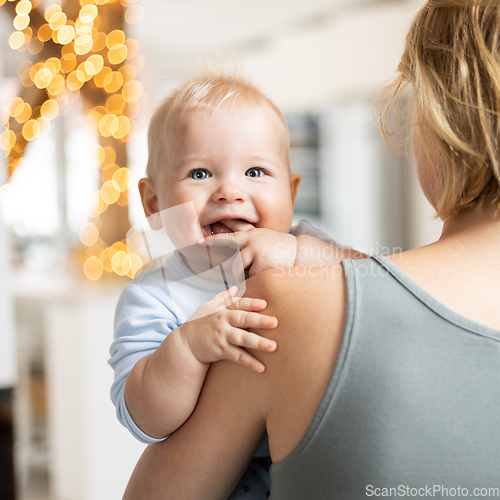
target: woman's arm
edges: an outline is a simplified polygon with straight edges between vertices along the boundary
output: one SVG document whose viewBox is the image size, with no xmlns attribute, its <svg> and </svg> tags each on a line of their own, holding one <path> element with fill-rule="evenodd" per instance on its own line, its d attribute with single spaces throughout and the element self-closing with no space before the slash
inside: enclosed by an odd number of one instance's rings
<svg viewBox="0 0 500 500">
<path fill-rule="evenodd" d="M 312 419 L 328 384 L 342 338 L 345 306 L 344 281 L 341 266 L 331 266 L 321 273 L 317 267 L 308 276 L 298 276 L 295 269 L 271 270 L 247 281 L 248 296 L 264 296 L 270 306 L 265 312 L 279 317 L 280 325 L 276 330 L 258 332 L 278 341 L 278 348 L 273 354 L 257 353 L 268 369 L 262 376 L 254 373 L 231 362 L 217 362 L 210 369 L 197 406 L 188 421 L 165 442 L 149 446 L 141 458 L 132 476 L 124 496 L 124 500 L 194 499 L 199 500 L 224 499 L 229 496 L 268 429 L 273 461 L 281 460 L 297 445 Z"/>
<path fill-rule="evenodd" d="M 194 499 L 226 499 L 236 485 L 265 434 L 265 418 L 253 391 L 253 387 L 246 379 L 252 376 L 251 372 L 233 363 L 222 361 L 213 366 L 209 371 L 206 382 L 196 409 L 186 423 L 165 441 L 148 447 L 137 464 L 124 496 L 124 500 Z"/>
</svg>

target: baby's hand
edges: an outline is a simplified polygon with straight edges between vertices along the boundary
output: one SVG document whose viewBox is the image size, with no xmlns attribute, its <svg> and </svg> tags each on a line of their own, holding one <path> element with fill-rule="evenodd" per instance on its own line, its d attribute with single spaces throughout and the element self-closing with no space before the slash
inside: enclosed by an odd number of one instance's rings
<svg viewBox="0 0 500 500">
<path fill-rule="evenodd" d="M 181 336 L 184 340 L 195 357 L 203 363 L 209 363 L 224 359 L 231 360 L 250 368 L 259 373 L 265 372 L 265 366 L 248 352 L 244 349 L 254 349 L 272 353 L 277 347 L 275 340 L 270 340 L 248 331 L 248 329 L 275 329 L 278 323 L 276 318 L 258 313 L 268 306 L 266 301 L 261 299 L 243 298 L 232 299 L 237 291 L 237 287 L 232 287 L 227 291 L 221 292 L 210 301 L 201 305 L 198 309 L 180 328 Z"/>
<path fill-rule="evenodd" d="M 297 255 L 297 238 L 291 234 L 278 232 L 270 229 L 260 228 L 255 228 L 251 225 L 240 221 L 224 220 L 224 224 L 236 232 L 207 236 L 206 241 L 230 239 L 234 240 L 238 245 L 240 250 L 243 268 L 249 270 L 249 275 L 252 276 L 269 269 L 294 266 Z"/>
</svg>

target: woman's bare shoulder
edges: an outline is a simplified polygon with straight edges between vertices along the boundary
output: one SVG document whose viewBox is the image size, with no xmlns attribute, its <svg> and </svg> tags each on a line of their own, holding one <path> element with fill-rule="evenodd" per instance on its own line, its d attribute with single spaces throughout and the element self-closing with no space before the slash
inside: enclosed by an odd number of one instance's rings
<svg viewBox="0 0 500 500">
<path fill-rule="evenodd" d="M 269 305 L 266 314 L 276 315 L 280 324 L 276 330 L 258 332 L 276 340 L 279 348 L 273 353 L 259 356 L 267 367 L 265 377 L 267 382 L 266 391 L 270 402 L 267 422 L 272 457 L 275 462 L 285 457 L 298 443 L 309 425 L 323 396 L 331 376 L 342 340 L 346 303 L 345 282 L 342 266 L 338 264 L 322 268 L 290 268 L 273 270 L 259 275 L 248 282 L 247 295 L 266 299 Z"/>
<path fill-rule="evenodd" d="M 246 290 L 245 295 L 255 297 L 264 298 L 272 302 L 274 307 L 277 307 L 279 311 L 286 310 L 291 313 L 295 310 L 296 301 L 308 301 L 314 297 L 321 297 L 325 293 L 333 293 L 337 290 L 343 291 L 345 285 L 344 274 L 341 263 L 322 267 L 293 267 L 274 269 L 258 274 L 246 282 Z M 285 295 L 288 301 L 280 301 Z"/>
</svg>

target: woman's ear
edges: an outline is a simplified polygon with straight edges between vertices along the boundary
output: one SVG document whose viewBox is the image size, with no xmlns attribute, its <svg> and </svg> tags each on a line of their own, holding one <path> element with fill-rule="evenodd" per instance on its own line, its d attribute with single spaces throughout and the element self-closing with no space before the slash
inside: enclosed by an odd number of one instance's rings
<svg viewBox="0 0 500 500">
<path fill-rule="evenodd" d="M 292 199 L 292 203 L 294 204 L 296 199 L 297 191 L 299 185 L 301 180 L 300 174 L 296 173 L 294 173 L 290 175 L 290 183 Z"/>
<path fill-rule="evenodd" d="M 162 228 L 161 219 L 159 213 L 158 200 L 152 180 L 147 178 L 141 178 L 138 185 L 144 212 L 146 216 L 151 229 L 158 230 Z"/>
</svg>

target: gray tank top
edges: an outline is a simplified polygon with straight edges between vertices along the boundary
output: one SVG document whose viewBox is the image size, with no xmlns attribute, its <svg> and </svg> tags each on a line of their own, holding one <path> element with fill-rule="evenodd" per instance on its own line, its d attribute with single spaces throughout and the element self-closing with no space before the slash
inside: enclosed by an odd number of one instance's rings
<svg viewBox="0 0 500 500">
<path fill-rule="evenodd" d="M 387 257 L 372 257 L 364 260 L 343 260 L 347 291 L 346 321 L 341 349 L 327 390 L 310 426 L 296 448 L 283 460 L 271 466 L 271 500 L 351 500 L 381 497 L 500 497 L 500 332 L 459 315 L 434 299 Z"/>
</svg>

